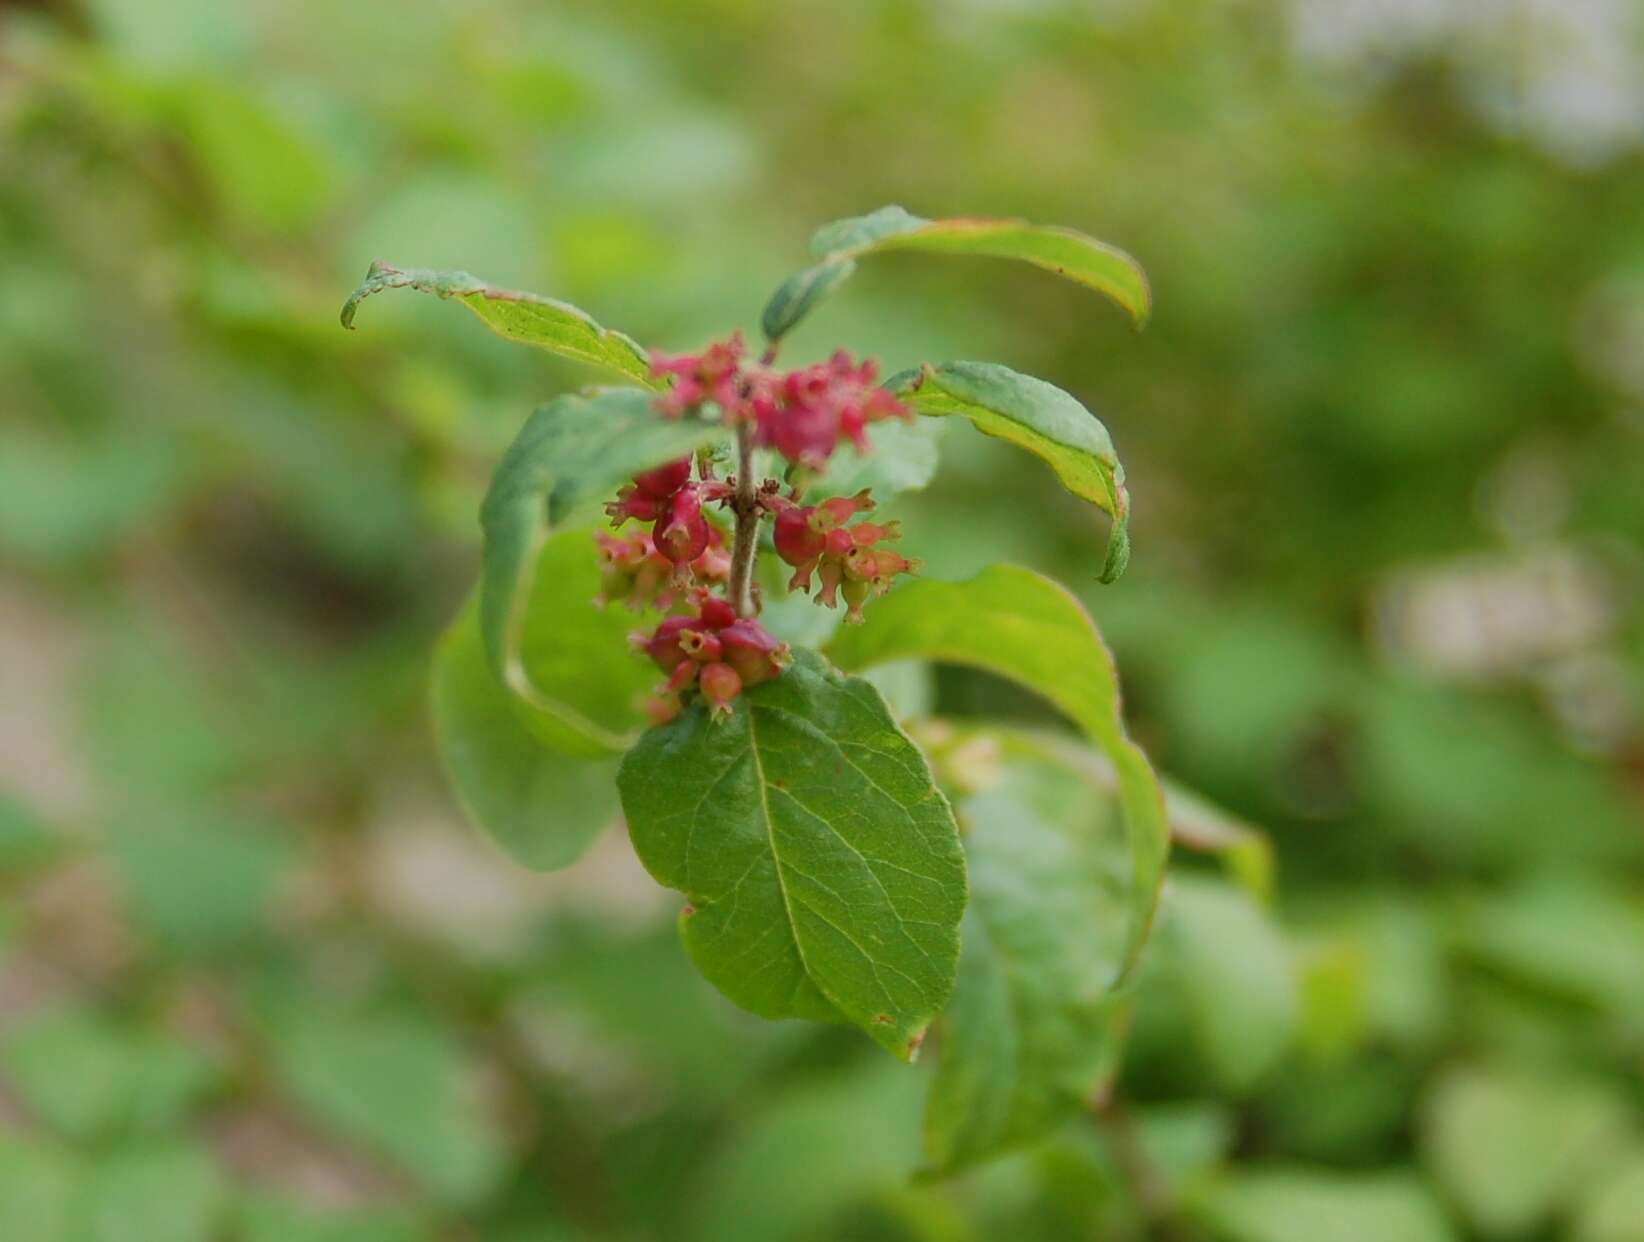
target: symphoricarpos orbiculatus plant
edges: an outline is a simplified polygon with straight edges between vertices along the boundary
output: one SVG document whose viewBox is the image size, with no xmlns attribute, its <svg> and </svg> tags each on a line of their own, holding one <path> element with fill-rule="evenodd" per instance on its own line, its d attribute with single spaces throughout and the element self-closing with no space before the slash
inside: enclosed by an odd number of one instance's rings
<svg viewBox="0 0 1644 1242">
<path fill-rule="evenodd" d="M 936 466 L 939 432 L 950 415 L 1041 458 L 1062 486 L 1108 514 L 1106 552 L 1092 558 L 1090 582 L 1117 580 L 1129 559 L 1129 492 L 1106 429 L 1077 399 L 1053 385 L 990 362 L 928 363 L 889 377 L 845 352 L 795 366 L 782 358 L 784 338 L 873 254 L 896 249 L 1022 260 L 1107 295 L 1142 325 L 1151 301 L 1143 272 L 1126 254 L 1073 230 L 998 219 L 928 220 L 891 207 L 819 229 L 808 265 L 783 282 L 764 308 L 757 352 L 735 331 L 688 354 L 649 350 L 562 301 L 492 286 L 468 274 L 374 265 L 342 313 L 347 327 L 365 297 L 404 286 L 460 302 L 498 334 L 601 369 L 622 383 L 555 397 L 531 416 L 497 466 L 481 508 L 480 584 L 441 644 L 434 667 L 435 733 L 467 815 L 532 866 L 565 866 L 619 810 L 640 861 L 659 882 L 682 893 L 681 936 L 694 965 L 732 1002 L 760 1016 L 848 1023 L 907 1061 L 935 1028 L 941 1039 L 925 1141 L 934 1167 L 956 1167 L 1032 1140 L 1099 1091 L 1119 1061 L 1132 975 L 1149 935 L 1169 844 L 1163 797 L 1152 767 L 1124 730 L 1114 667 L 1090 616 L 1069 590 L 1028 568 L 998 564 L 956 583 L 921 574 L 917 532 L 893 517 L 898 495 L 926 485 Z M 933 716 L 928 671 L 936 663 L 967 665 L 1019 682 L 1061 710 L 1077 733 Z M 806 596 L 829 613 L 794 608 Z"/>
</svg>

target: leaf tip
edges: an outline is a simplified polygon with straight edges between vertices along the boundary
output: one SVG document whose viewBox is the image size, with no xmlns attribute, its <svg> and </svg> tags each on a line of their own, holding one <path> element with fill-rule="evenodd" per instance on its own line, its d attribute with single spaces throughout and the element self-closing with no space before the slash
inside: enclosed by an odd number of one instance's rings
<svg viewBox="0 0 1644 1242">
<path fill-rule="evenodd" d="M 918 1056 L 929 1030 L 929 1023 L 927 1022 L 911 1034 L 904 1048 L 903 1059 L 906 1063 L 911 1064 L 918 1060 Z"/>
</svg>

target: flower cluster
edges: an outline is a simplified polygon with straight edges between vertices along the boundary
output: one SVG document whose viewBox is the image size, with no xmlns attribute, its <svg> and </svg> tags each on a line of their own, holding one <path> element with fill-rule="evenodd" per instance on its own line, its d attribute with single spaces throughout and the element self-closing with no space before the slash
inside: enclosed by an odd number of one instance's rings
<svg viewBox="0 0 1644 1242">
<path fill-rule="evenodd" d="M 671 566 L 671 576 L 676 586 L 690 582 L 693 571 L 721 581 L 726 574 L 719 572 L 712 550 L 723 547 L 723 537 L 703 513 L 703 502 L 723 498 L 730 493 L 723 482 L 706 478 L 696 484 L 690 481 L 692 458 L 687 456 L 635 476 L 632 482 L 619 490 L 617 498 L 606 505 L 606 512 L 616 527 L 629 518 L 653 524 L 643 552 L 656 554 Z M 614 555 L 616 549 L 602 542 L 602 549 Z M 629 540 L 632 549 L 639 546 Z"/>
<path fill-rule="evenodd" d="M 680 692 L 694 685 L 701 691 L 716 718 L 730 714 L 730 704 L 743 689 L 775 678 L 789 661 L 789 649 L 753 618 L 738 618 L 729 602 L 703 591 L 697 597 L 696 614 L 666 617 L 652 635 L 635 634 L 632 641 L 669 677 L 651 713 L 660 723 L 678 713 Z"/>
<path fill-rule="evenodd" d="M 658 408 L 666 416 L 676 418 L 703 402 L 712 401 L 729 414 L 742 400 L 742 370 L 745 347 L 740 333 L 734 333 L 727 341 L 711 343 L 701 354 L 669 356 L 658 351 L 651 351 L 652 373 L 657 378 L 673 377 L 673 384 L 658 400 Z"/>
<path fill-rule="evenodd" d="M 708 542 L 705 551 L 685 566 L 687 573 L 681 582 L 680 566 L 657 549 L 650 531 L 640 531 L 621 536 L 601 532 L 597 534 L 602 573 L 600 595 L 595 602 L 601 606 L 621 600 L 636 612 L 650 607 L 666 613 L 683 597 L 683 586 L 693 583 L 723 583 L 728 579 L 731 562 L 720 528 L 708 522 Z"/>
<path fill-rule="evenodd" d="M 829 361 L 782 373 L 770 365 L 771 356 L 750 362 L 739 334 L 692 355 L 652 354 L 652 374 L 671 383 L 655 400 L 662 416 L 676 419 L 709 403 L 738 431 L 745 457 L 749 445 L 772 449 L 796 468 L 791 495 L 781 496 L 773 479 L 754 489 L 751 479 L 717 479 L 705 458 L 695 465 L 689 455 L 636 475 L 605 508 L 619 534 L 601 534 L 602 604 L 622 599 L 635 609 L 653 608 L 667 614 L 653 632 L 633 634 L 633 643 L 668 676 L 648 710 L 659 724 L 679 714 L 686 693 L 699 693 L 719 719 L 742 690 L 777 677 L 788 661 L 788 648 L 745 612 L 758 611 L 758 596 L 727 550 L 725 537 L 704 511 L 716 502 L 731 509 L 740 525 L 773 516 L 775 551 L 795 570 L 788 588 L 810 592 L 813 575 L 819 582 L 815 603 L 832 607 L 847 605 L 846 621 L 861 622 L 865 600 L 888 590 L 896 575 L 915 572 L 919 565 L 887 546 L 901 535 L 897 523 L 851 522 L 875 507 L 867 491 L 802 505 L 803 490 L 845 440 L 866 453 L 868 426 L 889 417 L 912 418 L 912 412 L 877 383 L 877 366 L 839 351 Z M 737 574 L 740 606 L 714 593 L 712 587 L 729 582 Z M 649 530 L 620 532 L 627 522 L 643 523 Z M 758 545 L 739 539 L 743 557 Z"/>
<path fill-rule="evenodd" d="M 656 400 L 663 415 L 674 418 L 709 400 L 718 406 L 729 424 L 752 424 L 757 445 L 774 449 L 794 464 L 821 471 L 841 442 L 848 440 L 861 452 L 868 451 L 867 426 L 891 416 L 911 421 L 912 411 L 877 383 L 877 366 L 871 359 L 856 363 L 841 349 L 829 361 L 786 372 L 744 359 L 745 349 L 739 333 L 726 340 L 709 345 L 701 354 L 673 356 L 652 352 L 652 370 L 658 378 L 672 377 L 672 386 Z"/>
<path fill-rule="evenodd" d="M 879 524 L 864 521 L 848 527 L 849 519 L 876 507 L 866 488 L 852 497 L 834 497 L 812 506 L 802 506 L 792 499 L 771 498 L 776 508 L 773 541 L 778 555 L 795 569 L 788 588 L 809 591 L 813 571 L 821 582 L 815 603 L 834 608 L 842 594 L 847 607 L 846 621 L 859 624 L 863 619 L 862 606 L 870 595 L 884 595 L 897 574 L 918 572 L 920 564 L 881 544 L 900 538 L 900 523 Z"/>
</svg>

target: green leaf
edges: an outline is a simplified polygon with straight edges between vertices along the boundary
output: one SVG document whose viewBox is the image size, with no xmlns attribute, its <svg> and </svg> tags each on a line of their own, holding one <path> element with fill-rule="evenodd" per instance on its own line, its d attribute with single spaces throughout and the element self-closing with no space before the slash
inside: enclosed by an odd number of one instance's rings
<svg viewBox="0 0 1644 1242">
<path fill-rule="evenodd" d="M 905 1186 L 917 1167 L 919 1098 L 923 1084 L 919 1077 L 881 1059 L 871 1063 L 857 1062 L 818 1081 L 805 1081 L 784 1091 L 769 1091 L 756 1101 L 757 1112 L 714 1153 L 696 1176 L 694 1226 L 668 1230 L 668 1236 L 708 1242 L 756 1239 L 760 1242 L 799 1242 L 862 1237 L 860 1233 L 840 1227 L 839 1214 L 877 1190 Z"/>
<path fill-rule="evenodd" d="M 894 1054 L 911 1061 L 930 1022 L 943 1008 L 953 988 L 966 890 L 964 861 L 951 808 L 931 778 L 923 756 L 893 720 L 879 692 L 864 680 L 842 676 L 814 652 L 801 650 L 783 675 L 740 696 L 729 719 L 715 723 L 699 701 L 671 724 L 647 732 L 622 763 L 618 784 L 636 851 L 656 880 L 689 896 L 681 927 L 688 951 L 703 974 L 732 1000 L 760 1016 L 849 1020 Z"/>
<path fill-rule="evenodd" d="M 1018 219 L 962 218 L 934 220 L 918 217 L 893 204 L 861 216 L 825 224 L 813 236 L 810 248 L 818 263 L 790 277 L 770 300 L 762 320 L 767 337 L 774 340 L 785 334 L 853 271 L 855 259 L 878 252 L 905 250 L 1009 259 L 1028 262 L 1106 295 L 1129 313 L 1138 329 L 1145 324 L 1151 309 L 1151 294 L 1145 273 L 1131 255 L 1071 228 L 1037 225 Z"/>
<path fill-rule="evenodd" d="M 946 424 L 917 418 L 911 421 L 887 420 L 875 425 L 871 433 L 872 449 L 866 455 L 849 448 L 836 454 L 827 472 L 807 494 L 807 504 L 828 496 L 851 495 L 865 488 L 872 490 L 876 499 L 882 502 L 899 493 L 923 491 L 935 476 L 939 460 L 939 443 Z"/>
<path fill-rule="evenodd" d="M 90 1225 L 85 1234 L 86 1242 L 206 1242 L 221 1235 L 219 1226 L 226 1202 L 220 1172 L 204 1153 L 190 1148 L 168 1144 L 157 1147 L 135 1147 L 109 1155 L 91 1169 L 83 1191 Z"/>
<path fill-rule="evenodd" d="M 841 667 L 853 671 L 892 659 L 921 658 L 976 667 L 1004 676 L 1042 695 L 1077 724 L 1115 767 L 1131 857 L 1126 944 L 1114 984 L 1122 983 L 1133 970 L 1151 926 L 1169 847 L 1169 834 L 1160 785 L 1143 751 L 1127 737 L 1121 714 L 1118 682 L 1112 659 L 1094 623 L 1076 598 L 1054 581 L 1021 567 L 1000 565 L 960 584 L 923 579 L 900 587 L 868 609 L 866 624 L 841 630 L 827 647 L 828 655 Z"/>
<path fill-rule="evenodd" d="M 125 1117 L 131 1070 L 131 1050 L 120 1035 L 86 1011 L 66 1010 L 44 1013 L 11 1025 L 0 1048 L 0 1066 L 29 1107 L 46 1123 L 69 1138 L 83 1140 L 107 1131 Z"/>
<path fill-rule="evenodd" d="M 1572 1234 L 1574 1242 L 1644 1242 L 1644 1152 L 1634 1151 L 1631 1155 L 1618 1161 L 1600 1176 L 1582 1202 Z"/>
<path fill-rule="evenodd" d="M 1123 942 L 1122 900 L 1111 900 L 1122 879 L 1115 877 L 1102 820 L 1104 799 L 1081 779 L 1047 763 L 1015 762 L 998 785 L 968 799 L 960 808 L 972 894 L 965 921 L 958 984 L 941 1022 L 941 1063 L 931 1090 L 924 1131 L 928 1159 L 939 1169 L 959 1168 L 1039 1139 L 1081 1112 L 1116 1063 L 1119 1004 L 1106 987 L 1117 971 Z"/>
<path fill-rule="evenodd" d="M 1271 842 L 1259 830 L 1193 790 L 1165 776 L 1159 776 L 1172 841 L 1189 849 L 1218 856 L 1227 874 L 1259 902 L 1266 904 L 1272 898 L 1274 865 Z M 1102 789 L 1115 792 L 1119 785 L 1113 765 L 1098 751 L 1065 735 L 1045 729 L 1020 727 L 993 730 L 1017 748 L 1056 763 Z"/>
<path fill-rule="evenodd" d="M 15 1023 L 0 1046 L 0 1062 L 12 1087 L 38 1118 L 71 1139 L 84 1140 L 130 1128 L 161 1129 L 173 1124 L 217 1080 L 213 1066 L 198 1050 L 155 1033 L 135 1033 L 121 1029 L 86 1010 L 66 1009 L 45 1012 Z"/>
<path fill-rule="evenodd" d="M 1067 491 L 1104 509 L 1113 519 L 1101 580 L 1105 583 L 1118 579 L 1128 563 L 1130 552 L 1128 532 L 1129 500 L 1122 469 L 1105 426 L 1071 395 L 1049 383 L 996 364 L 960 361 L 900 373 L 887 381 L 885 386 L 921 414 L 932 416 L 962 415 L 984 433 L 1022 447 L 1050 465 Z"/>
<path fill-rule="evenodd" d="M 74 1158 L 67 1152 L 50 1145 L 24 1142 L 9 1136 L 0 1136 L 0 1238 L 26 1240 L 33 1242 L 67 1242 L 76 1235 L 72 1225 L 76 1214 L 79 1170 Z"/>
<path fill-rule="evenodd" d="M 1571 874 L 1544 874 L 1463 906 L 1459 940 L 1469 955 L 1510 978 L 1561 996 L 1585 1002 L 1635 1020 L 1644 1014 L 1644 918 L 1633 895 L 1610 876 Z"/>
<path fill-rule="evenodd" d="M 398 1163 L 447 1203 L 472 1204 L 487 1195 L 504 1171 L 506 1153 L 501 1140 L 466 1087 L 472 1074 L 467 1059 L 444 1031 L 412 1013 L 349 1017 L 319 1014 L 310 1010 L 294 1013 L 278 1038 L 279 1069 L 295 1097 L 320 1123 Z"/>
<path fill-rule="evenodd" d="M 1629 1125 L 1626 1099 L 1598 1083 L 1507 1068 L 1462 1067 L 1452 1070 L 1436 1084 L 1424 1110 L 1422 1138 L 1429 1164 L 1446 1190 L 1482 1235 L 1516 1236 L 1537 1230 L 1568 1202 L 1597 1163 L 1619 1146 Z"/>
<path fill-rule="evenodd" d="M 520 669 L 536 692 L 553 700 L 578 720 L 589 722 L 615 739 L 629 743 L 648 722 L 642 706 L 662 678 L 653 665 L 637 656 L 628 638 L 647 618 L 619 603 L 601 608 L 593 603 L 602 590 L 599 552 L 592 530 L 578 529 L 554 532 L 542 546 L 531 574 L 518 640 Z M 609 756 L 608 744 L 591 747 L 582 735 L 565 728 L 558 717 L 547 715 L 516 696 L 508 696 L 517 716 L 539 740 L 567 754 Z"/>
<path fill-rule="evenodd" d="M 424 1242 L 429 1236 L 428 1229 L 416 1222 L 417 1211 L 409 1206 L 389 1206 L 325 1211 L 265 1194 L 255 1194 L 246 1197 L 239 1206 L 237 1214 L 241 1242 Z"/>
<path fill-rule="evenodd" d="M 1168 898 L 1159 936 L 1209 1070 L 1223 1090 L 1236 1093 L 1252 1088 L 1275 1067 L 1288 1048 L 1298 1021 L 1299 999 L 1289 953 L 1276 928 L 1245 892 L 1217 880 L 1177 875 Z"/>
<path fill-rule="evenodd" d="M 435 655 L 432 679 L 432 713 L 437 744 L 448 775 L 467 818 L 523 865 L 544 871 L 566 866 L 580 856 L 601 828 L 616 818 L 615 761 L 589 760 L 563 754 L 543 745 L 521 720 L 513 700 L 490 671 L 477 625 L 477 607 L 469 604 L 443 638 Z M 632 663 L 631 651 L 621 653 Z"/>
<path fill-rule="evenodd" d="M 1429 1190 L 1415 1177 L 1399 1172 L 1352 1175 L 1296 1168 L 1245 1172 L 1218 1183 L 1201 1199 L 1197 1209 L 1214 1237 L 1228 1242 L 1451 1242 L 1456 1238 Z"/>
<path fill-rule="evenodd" d="M 11 870 L 28 868 L 51 858 L 67 843 L 66 835 L 52 829 L 20 801 L 0 791 L 0 874 Z"/>
<path fill-rule="evenodd" d="M 850 257 L 827 260 L 794 273 L 775 292 L 762 312 L 761 325 L 767 340 L 777 341 L 802 320 L 812 309 L 855 271 L 855 263 Z"/>
<path fill-rule="evenodd" d="M 386 289 L 409 288 L 461 302 L 498 335 L 548 350 L 552 353 L 612 370 L 632 381 L 655 388 L 645 349 L 627 335 L 604 327 L 575 306 L 532 293 L 495 287 L 461 270 L 400 269 L 380 260 L 372 263 L 362 284 L 348 297 L 339 316 L 343 327 L 352 330 L 357 309 L 361 301 Z"/>
<path fill-rule="evenodd" d="M 592 593 L 579 600 L 564 598 L 557 578 L 547 580 L 548 603 L 538 598 L 537 569 L 552 531 L 587 519 L 634 474 L 708 445 L 723 433 L 718 426 L 691 419 L 664 420 L 652 408 L 650 395 L 635 389 L 608 389 L 551 400 L 528 420 L 498 466 L 480 511 L 484 540 L 479 621 L 493 672 L 531 711 L 530 722 L 537 734 L 569 753 L 596 756 L 622 752 L 633 742 L 627 727 L 594 717 L 568 686 L 602 691 L 557 640 L 602 623 L 590 618 Z M 571 679 L 563 684 L 540 684 L 524 648 L 528 641 L 541 653 L 558 656 Z M 628 660 L 629 677 L 638 676 L 639 664 Z"/>
<path fill-rule="evenodd" d="M 201 809 L 124 816 L 111 826 L 109 851 L 135 915 L 158 941 L 183 953 L 207 954 L 229 949 L 253 936 L 259 928 L 279 883 L 290 872 L 296 853 L 291 837 L 263 827 L 236 823 Z"/>
</svg>

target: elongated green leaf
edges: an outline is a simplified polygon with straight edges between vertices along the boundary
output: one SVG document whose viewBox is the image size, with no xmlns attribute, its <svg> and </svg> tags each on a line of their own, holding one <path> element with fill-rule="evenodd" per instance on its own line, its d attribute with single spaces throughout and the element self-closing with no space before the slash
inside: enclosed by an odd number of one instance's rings
<svg viewBox="0 0 1644 1242">
<path fill-rule="evenodd" d="M 811 1242 L 864 1236 L 852 1230 L 818 1230 L 874 1191 L 905 1184 L 917 1169 L 920 1078 L 880 1059 L 870 1062 L 857 1061 L 819 1081 L 807 1079 L 784 1090 L 759 1093 L 746 1118 L 708 1158 L 698 1175 L 700 1207 L 693 1224 L 668 1235 L 683 1242 Z M 890 1236 L 938 1239 L 952 1235 L 897 1231 Z"/>
<path fill-rule="evenodd" d="M 521 674 L 537 692 L 613 738 L 631 741 L 648 722 L 642 711 L 644 701 L 661 677 L 648 661 L 636 658 L 628 637 L 648 619 L 621 605 L 599 608 L 592 603 L 600 593 L 601 575 L 594 531 L 581 527 L 553 532 L 545 541 L 531 571 L 517 645 Z M 545 714 L 520 697 L 510 696 L 517 715 L 539 741 L 574 756 L 610 755 L 609 745 L 589 746 L 583 734 L 566 728 L 561 717 Z"/>
<path fill-rule="evenodd" d="M 959 978 L 953 999 L 941 1020 L 941 1064 L 931 1090 L 924 1131 L 928 1158 L 939 1170 L 962 1167 L 1040 1138 L 1081 1112 L 1116 1063 L 1119 1002 L 1106 988 L 1118 969 L 1124 929 L 1122 862 L 1112 857 L 1118 839 L 1102 831 L 1103 798 L 1085 781 L 1050 764 L 1017 761 L 1000 783 L 960 805 L 973 898 L 965 919 Z"/>
<path fill-rule="evenodd" d="M 91 1167 L 81 1191 L 89 1227 L 83 1236 L 94 1242 L 206 1242 L 219 1235 L 228 1200 L 223 1178 L 205 1152 L 163 1140 L 158 1146 L 150 1142 L 109 1153 Z"/>
<path fill-rule="evenodd" d="M 538 684 L 525 648 L 527 643 L 552 655 L 558 608 L 581 615 L 592 599 L 540 604 L 535 585 L 537 568 L 551 531 L 586 520 L 632 475 L 703 447 L 722 434 L 717 425 L 690 419 L 664 420 L 654 412 L 648 392 L 623 388 L 559 397 L 539 409 L 523 427 L 496 470 L 480 511 L 484 540 L 479 623 L 493 672 L 531 711 L 532 730 L 569 752 L 590 755 L 618 753 L 632 744 L 633 735 L 593 716 L 554 686 Z"/>
<path fill-rule="evenodd" d="M 615 760 L 589 760 L 567 755 L 543 745 L 522 722 L 513 699 L 488 667 L 477 623 L 477 607 L 467 606 L 441 641 L 435 656 L 431 688 L 435 735 L 446 770 L 467 818 L 521 864 L 546 871 L 566 866 L 580 856 L 599 830 L 616 817 Z"/>
<path fill-rule="evenodd" d="M 1395 1242 L 1453 1242 L 1456 1237 L 1436 1199 L 1419 1178 L 1404 1172 L 1345 1174 L 1315 1168 L 1259 1168 L 1215 1182 L 1198 1200 L 1194 1212 L 1219 1242 Z"/>
<path fill-rule="evenodd" d="M 8 1133 L 0 1136 L 0 1238 L 33 1239 L 37 1242 L 70 1242 L 82 1232 L 76 1228 L 76 1206 L 81 1203 L 80 1186 L 83 1174 L 79 1161 L 67 1150 L 46 1142 L 28 1142 Z"/>
<path fill-rule="evenodd" d="M 372 263 L 363 282 L 346 301 L 339 316 L 343 327 L 352 330 L 359 303 L 386 289 L 409 288 L 461 302 L 498 335 L 617 372 L 632 381 L 655 387 L 645 350 L 628 335 L 603 327 L 576 306 L 536 294 L 496 287 L 464 271 L 400 268 L 379 260 Z"/>
<path fill-rule="evenodd" d="M 1027 262 L 1106 295 L 1129 313 L 1138 329 L 1145 324 L 1151 309 L 1151 294 L 1145 272 L 1131 255 L 1071 228 L 1033 224 L 1019 219 L 977 218 L 925 219 L 892 204 L 862 216 L 844 219 L 822 226 L 813 236 L 810 249 L 817 263 L 787 279 L 764 310 L 763 328 L 772 341 L 783 335 L 852 272 L 856 258 L 895 249 L 1010 259 Z"/>
<path fill-rule="evenodd" d="M 851 495 L 865 488 L 870 490 L 881 503 L 901 493 L 923 491 L 935 476 L 939 460 L 940 439 L 948 427 L 940 421 L 917 419 L 910 422 L 889 420 L 876 424 L 872 432 L 872 449 L 864 455 L 849 449 L 836 454 L 826 474 L 817 481 L 807 496 L 807 503 L 832 495 Z"/>
<path fill-rule="evenodd" d="M 1186 875 L 1173 878 L 1165 917 L 1159 934 L 1162 965 L 1171 971 L 1172 987 L 1182 996 L 1201 1056 L 1220 1089 L 1233 1093 L 1249 1091 L 1276 1067 L 1296 1033 L 1299 1009 L 1297 984 L 1289 953 L 1275 926 L 1245 892 L 1217 880 Z"/>
<path fill-rule="evenodd" d="M 1123 573 L 1131 554 L 1128 533 L 1129 502 L 1123 471 L 1105 426 L 1071 395 L 1049 383 L 996 364 L 979 362 L 954 362 L 901 373 L 887 381 L 887 387 L 921 414 L 933 416 L 962 415 L 984 433 L 1026 449 L 1049 464 L 1067 490 L 1105 510 L 1113 520 L 1101 581 L 1112 582 Z"/>
<path fill-rule="evenodd" d="M 855 262 L 848 258 L 829 259 L 795 273 L 786 280 L 771 297 L 762 314 L 762 329 L 768 340 L 778 340 L 807 315 L 811 309 L 848 278 L 855 270 Z"/>
<path fill-rule="evenodd" d="M 1132 972 L 1151 927 L 1169 847 L 1169 835 L 1160 785 L 1144 753 L 1127 737 L 1121 715 L 1118 682 L 1112 659 L 1092 619 L 1075 598 L 1052 580 L 1018 566 L 994 566 L 963 584 L 921 580 L 902 586 L 868 610 L 866 624 L 839 632 L 826 651 L 842 667 L 852 671 L 888 660 L 917 657 L 981 668 L 1005 676 L 1041 694 L 1070 717 L 1114 765 L 1131 858 L 1128 933 L 1116 985 Z"/>
<path fill-rule="evenodd" d="M 954 816 L 916 747 L 895 723 L 878 691 L 864 680 L 842 676 L 814 652 L 801 651 L 781 677 L 742 694 L 730 719 L 714 723 L 699 702 L 670 725 L 647 732 L 623 760 L 618 783 L 636 852 L 656 880 L 689 896 L 681 927 L 687 948 L 702 973 L 736 1003 L 761 1016 L 849 1020 L 897 1056 L 910 1060 L 953 988 L 967 885 Z"/>
<path fill-rule="evenodd" d="M 1520 1237 L 1544 1228 L 1583 1186 L 1597 1164 L 1623 1146 L 1630 1125 L 1626 1103 L 1601 1081 L 1509 1068 L 1463 1066 L 1451 1070 L 1436 1082 L 1425 1104 L 1421 1139 L 1427 1164 L 1467 1220 L 1484 1237 Z"/>
<path fill-rule="evenodd" d="M 346 1016 L 321 1012 L 311 1007 L 286 1014 L 275 1034 L 275 1065 L 292 1098 L 317 1124 L 386 1158 L 413 1176 L 440 1201 L 465 1208 L 483 1200 L 506 1172 L 510 1153 L 492 1117 L 466 1087 L 474 1069 L 454 1035 L 422 1014 L 396 1011 Z"/>
<path fill-rule="evenodd" d="M 1608 1169 L 1599 1175 L 1584 1195 L 1572 1234 L 1573 1242 L 1644 1242 L 1644 1152 L 1636 1149 L 1624 1157 L 1607 1161 Z"/>
<path fill-rule="evenodd" d="M 1226 872 L 1257 901 L 1266 904 L 1273 896 L 1274 866 L 1272 846 L 1263 832 L 1202 795 L 1167 776 L 1159 776 L 1172 841 L 1184 847 L 1220 857 Z M 1115 791 L 1118 786 L 1117 772 L 1102 753 L 1076 740 L 1049 730 L 1027 728 L 995 729 L 989 731 L 1007 740 L 1012 747 L 1056 763 L 1105 790 Z"/>
</svg>

